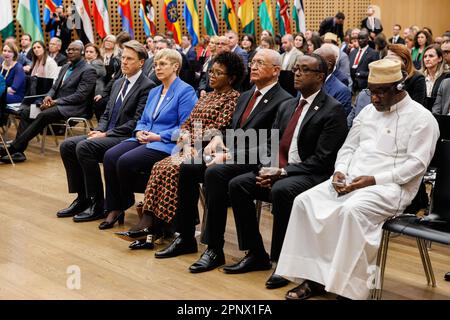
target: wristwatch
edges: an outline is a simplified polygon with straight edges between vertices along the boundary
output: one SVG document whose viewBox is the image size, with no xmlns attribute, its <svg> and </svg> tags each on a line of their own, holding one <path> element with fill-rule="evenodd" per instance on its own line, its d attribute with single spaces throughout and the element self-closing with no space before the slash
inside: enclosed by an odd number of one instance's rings
<svg viewBox="0 0 450 320">
<path fill-rule="evenodd" d="M 283 176 L 287 176 L 288 175 L 286 170 L 283 168 L 281 170 L 281 174 L 279 175 Z"/>
</svg>

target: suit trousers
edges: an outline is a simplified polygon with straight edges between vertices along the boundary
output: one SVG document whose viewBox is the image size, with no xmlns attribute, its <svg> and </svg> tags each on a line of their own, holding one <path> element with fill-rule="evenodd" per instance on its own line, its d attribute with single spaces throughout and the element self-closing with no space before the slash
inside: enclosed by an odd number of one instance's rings
<svg viewBox="0 0 450 320">
<path fill-rule="evenodd" d="M 205 192 L 207 208 L 207 215 L 205 231 L 202 237 L 202 242 L 206 244 L 210 247 L 219 249 L 223 248 L 224 242 L 224 235 L 226 226 L 228 203 L 229 203 L 228 190 L 228 183 L 234 178 L 245 173 L 257 170 L 258 166 L 257 165 L 235 164 L 219 164 L 208 168 L 205 173 Z"/>
<path fill-rule="evenodd" d="M 177 212 L 175 216 L 174 223 L 177 231 L 181 237 L 188 238 L 193 238 L 195 235 L 195 228 L 198 216 L 199 216 L 198 208 L 199 194 L 199 184 L 204 181 L 204 174 L 206 170 L 205 164 L 181 164 L 180 169 L 178 190 L 179 194 Z"/>
<path fill-rule="evenodd" d="M 125 137 L 108 137 L 89 139 L 85 135 L 68 138 L 60 145 L 60 153 L 66 171 L 69 193 L 78 193 L 79 197 L 84 198 L 94 197 L 104 199 L 103 185 L 99 163 L 103 162 L 103 158 L 106 151 L 127 138 Z"/>
<path fill-rule="evenodd" d="M 145 144 L 141 144 L 136 141 L 123 141 L 123 142 L 111 148 L 105 153 L 103 162 L 104 164 L 104 170 L 106 190 L 106 205 L 105 209 L 109 212 L 113 210 L 126 210 L 135 203 L 134 192 L 144 193 L 153 165 L 170 155 L 164 152 L 147 148 Z"/>
<path fill-rule="evenodd" d="M 43 130 L 47 125 L 66 119 L 59 111 L 56 107 L 49 108 L 43 111 L 37 115 L 36 119 L 30 119 L 29 114 L 29 108 L 25 107 L 21 113 L 21 118 L 19 126 L 17 132 L 15 140 L 11 144 L 17 151 L 21 152 L 25 151 L 27 147 L 29 142 Z"/>
<path fill-rule="evenodd" d="M 294 199 L 298 195 L 314 186 L 325 179 L 309 175 L 304 175 L 292 176 L 280 179 L 274 183 L 271 190 L 256 186 L 256 175 L 253 171 L 239 176 L 231 180 L 229 184 L 229 190 L 236 226 L 240 250 L 249 250 L 261 252 L 264 248 L 262 237 L 259 230 L 254 200 L 271 201 L 272 205 L 273 223 L 271 249 L 271 261 L 277 261 L 279 257 L 287 228 Z"/>
</svg>

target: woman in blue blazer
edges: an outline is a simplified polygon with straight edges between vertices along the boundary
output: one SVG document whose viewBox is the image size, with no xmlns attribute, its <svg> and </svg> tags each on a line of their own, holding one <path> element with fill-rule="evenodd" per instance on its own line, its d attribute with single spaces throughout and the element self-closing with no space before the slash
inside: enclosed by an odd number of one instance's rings
<svg viewBox="0 0 450 320">
<path fill-rule="evenodd" d="M 153 166 L 157 162 L 170 155 L 176 143 L 178 129 L 190 114 L 197 101 L 195 90 L 189 85 L 181 80 L 178 76 L 182 61 L 182 57 L 176 50 L 168 49 L 162 49 L 155 55 L 154 64 L 156 75 L 163 84 L 152 89 L 149 94 L 145 109 L 133 133 L 133 137 L 108 150 L 104 156 L 104 168 L 106 196 L 104 207 L 107 216 L 100 228 L 103 229 L 116 221 L 123 222 L 125 210 L 135 204 L 134 192 L 144 192 Z M 91 205 L 92 220 L 98 219 L 104 216 L 102 199 L 91 199 Z M 126 67 L 127 61 L 122 61 L 122 68 Z"/>
</svg>

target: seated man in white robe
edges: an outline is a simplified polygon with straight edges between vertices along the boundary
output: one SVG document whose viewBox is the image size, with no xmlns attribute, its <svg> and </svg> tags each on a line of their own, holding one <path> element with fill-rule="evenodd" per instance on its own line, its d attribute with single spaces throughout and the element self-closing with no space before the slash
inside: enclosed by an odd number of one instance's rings
<svg viewBox="0 0 450 320">
<path fill-rule="evenodd" d="M 386 59 L 370 63 L 369 85 L 372 103 L 368 106 L 355 118 L 353 126 L 337 157 L 334 175 L 327 181 L 297 196 L 294 203 L 276 272 L 277 274 L 300 284 L 285 295 L 288 300 L 301 300 L 330 292 L 349 299 L 366 299 L 370 292 L 377 253 L 381 239 L 383 223 L 389 218 L 399 215 L 410 204 L 417 192 L 422 178 L 433 156 L 439 133 L 438 125 L 432 114 L 421 105 L 412 100 L 403 89 L 403 79 L 400 63 Z"/>
</svg>

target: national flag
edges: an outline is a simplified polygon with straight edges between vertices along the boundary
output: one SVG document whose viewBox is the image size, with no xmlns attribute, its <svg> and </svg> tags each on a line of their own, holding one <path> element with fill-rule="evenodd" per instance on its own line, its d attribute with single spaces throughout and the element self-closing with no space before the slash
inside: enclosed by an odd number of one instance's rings
<svg viewBox="0 0 450 320">
<path fill-rule="evenodd" d="M 175 0 L 164 0 L 163 7 L 163 13 L 167 28 L 169 31 L 173 32 L 174 40 L 177 44 L 180 44 L 181 38 L 181 28 L 179 22 L 178 16 L 177 1 Z"/>
<path fill-rule="evenodd" d="M 288 0 L 278 0 L 277 3 L 276 9 L 276 14 L 277 20 L 279 24 L 279 29 L 280 33 L 282 36 L 286 34 L 291 34 L 291 30 L 288 10 L 289 10 Z"/>
<path fill-rule="evenodd" d="M 155 11 L 153 4 L 151 0 L 140 0 L 140 4 L 139 15 L 143 23 L 145 33 L 147 37 L 156 35 L 156 34 Z"/>
<path fill-rule="evenodd" d="M 45 0 L 44 7 L 44 15 L 43 20 L 45 25 L 49 22 L 52 17 L 52 13 L 53 15 L 56 11 L 56 9 L 57 7 L 62 5 L 62 0 Z M 50 36 L 53 37 L 55 32 L 53 29 L 50 33 Z"/>
<path fill-rule="evenodd" d="M 6 1 L 4 8 L 0 11 L 0 31 L 2 35 L 3 39 L 4 39 L 10 36 L 13 36 L 15 32 L 13 20 L 13 14 L 11 1 Z"/>
<path fill-rule="evenodd" d="M 238 11 L 238 17 L 240 18 L 242 27 L 243 27 L 243 32 L 247 34 L 255 34 L 254 12 L 253 9 L 253 1 L 247 0 L 240 0 L 240 5 Z"/>
<path fill-rule="evenodd" d="M 184 8 L 183 12 L 183 16 L 185 20 L 187 29 L 192 38 L 192 46 L 196 46 L 197 45 L 199 40 L 200 34 L 199 17 L 198 10 L 196 1 L 194 0 L 185 0 Z"/>
<path fill-rule="evenodd" d="M 77 12 L 81 19 L 83 27 L 83 30 L 87 38 L 91 43 L 95 43 L 94 33 L 93 32 L 92 23 L 90 15 L 91 11 L 90 9 L 88 0 L 73 0 L 76 8 Z"/>
<path fill-rule="evenodd" d="M 132 16 L 133 17 L 131 9 L 130 0 L 117 0 L 119 1 L 118 6 L 118 11 L 122 21 L 122 29 L 130 34 L 131 38 L 135 39 L 134 38 L 133 20 Z"/>
<path fill-rule="evenodd" d="M 33 40 L 34 41 L 39 40 L 43 41 L 43 35 L 41 26 L 39 5 L 38 0 L 19 0 L 17 13 L 16 18 L 19 22 L 24 32 L 30 34 Z"/>
<path fill-rule="evenodd" d="M 267 30 L 274 34 L 273 18 L 273 14 L 272 9 L 271 0 L 260 0 L 259 12 L 260 22 L 262 30 Z"/>
<path fill-rule="evenodd" d="M 93 0 L 93 4 L 92 13 L 94 19 L 95 25 L 97 32 L 102 39 L 106 37 L 109 34 L 111 34 L 110 28 L 110 24 L 108 10 L 107 0 Z"/>
<path fill-rule="evenodd" d="M 204 17 L 204 25 L 206 29 L 206 31 L 209 36 L 213 36 L 218 34 L 218 20 L 216 12 L 217 12 L 216 9 L 215 5 L 214 0 L 206 0 L 205 4 Z"/>
<path fill-rule="evenodd" d="M 236 13 L 233 2 L 232 0 L 225 0 L 223 1 L 222 12 L 222 18 L 225 20 L 227 27 L 228 30 L 232 30 L 236 32 L 238 32 L 238 26 Z"/>
<path fill-rule="evenodd" d="M 294 0 L 294 4 L 293 17 L 294 20 L 296 25 L 296 33 L 300 32 L 305 33 L 306 31 L 305 11 L 304 10 L 303 0 Z"/>
</svg>

